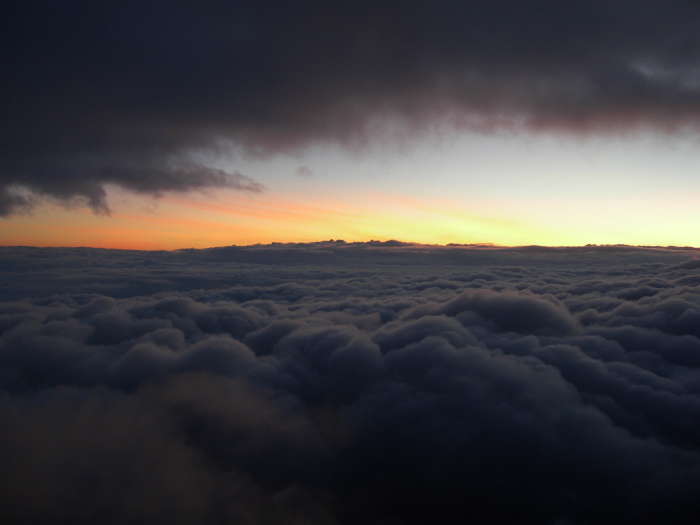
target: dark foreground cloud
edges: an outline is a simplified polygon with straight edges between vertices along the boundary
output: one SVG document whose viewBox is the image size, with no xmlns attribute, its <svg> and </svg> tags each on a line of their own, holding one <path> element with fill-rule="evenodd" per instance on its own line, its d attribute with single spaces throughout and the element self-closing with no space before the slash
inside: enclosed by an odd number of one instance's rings
<svg viewBox="0 0 700 525">
<path fill-rule="evenodd" d="M 33 266 L 47 276 L 46 291 L 0 302 L 0 481 L 5 491 L 0 517 L 11 523 L 217 523 L 420 524 L 425 523 L 542 524 L 693 523 L 699 509 L 700 466 L 700 280 L 691 249 L 611 247 L 563 249 L 432 248 L 397 242 L 347 245 L 338 242 L 166 253 L 122 252 L 107 250 L 3 249 L 3 280 L 18 279 Z M 245 252 L 265 252 L 258 262 L 235 260 Z M 126 285 L 110 295 L 107 274 Z M 80 289 L 92 281 L 101 294 Z M 146 286 L 159 275 L 158 289 Z M 282 255 L 273 264 L 269 253 Z"/>
<path fill-rule="evenodd" d="M 255 190 L 259 186 L 240 174 L 217 172 L 195 160 L 234 146 L 250 153 L 269 154 L 329 139 L 357 146 L 373 138 L 369 130 L 396 129 L 417 133 L 438 123 L 484 131 L 500 128 L 563 129 L 575 132 L 630 129 L 645 125 L 661 131 L 697 125 L 699 110 L 700 7 L 686 1 L 472 1 L 447 0 L 408 2 L 369 1 L 227 2 L 47 2 L 13 3 L 1 12 L 7 25 L 0 38 L 3 71 L 0 179 L 0 215 L 29 209 L 41 195 L 70 203 L 83 202 L 100 212 L 105 212 L 104 185 L 113 184 L 148 193 L 226 186 Z"/>
</svg>

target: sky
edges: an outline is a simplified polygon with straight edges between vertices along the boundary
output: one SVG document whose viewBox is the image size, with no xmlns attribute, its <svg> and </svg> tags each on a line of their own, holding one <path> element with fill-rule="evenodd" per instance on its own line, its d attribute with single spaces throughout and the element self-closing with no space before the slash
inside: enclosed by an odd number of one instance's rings
<svg viewBox="0 0 700 525">
<path fill-rule="evenodd" d="M 413 1 L 38 0 L 2 4 L 0 11 L 0 356 L 0 522 L 57 524 L 416 525 L 617 525 L 696 524 L 700 508 L 700 250 L 697 239 L 700 147 L 700 3 L 680 0 L 417 0 Z"/>
<path fill-rule="evenodd" d="M 0 246 L 80 246 L 153 250 L 340 239 L 356 241 L 397 239 L 428 244 L 489 243 L 506 246 L 611 244 L 696 246 L 698 188 L 700 93 L 700 6 L 680 1 L 426 1 L 249 2 L 16 2 L 2 8 L 7 27 L 0 35 L 4 76 L 0 125 Z"/>
</svg>

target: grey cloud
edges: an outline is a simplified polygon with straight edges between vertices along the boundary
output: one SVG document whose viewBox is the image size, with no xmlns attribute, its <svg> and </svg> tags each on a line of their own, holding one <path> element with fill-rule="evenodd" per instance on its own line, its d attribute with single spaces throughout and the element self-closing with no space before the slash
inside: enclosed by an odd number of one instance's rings
<svg viewBox="0 0 700 525">
<path fill-rule="evenodd" d="M 334 242 L 149 253 L 75 249 L 3 249 L 0 265 L 4 282 L 46 281 L 19 298 L 17 288 L 4 288 L 0 311 L 0 440 L 0 480 L 11 489 L 9 503 L 0 508 L 1 518 L 15 522 L 172 522 L 359 523 L 545 523 L 694 522 L 700 481 L 700 372 L 700 344 L 693 312 L 700 309 L 700 295 L 691 261 L 697 250 L 673 248 L 504 249 L 493 247 L 426 247 L 408 243 L 340 243 Z M 102 279 L 102 294 L 85 293 L 80 286 Z M 112 297 L 110 278 L 125 283 Z"/>
<path fill-rule="evenodd" d="M 0 215 L 26 210 L 38 197 L 47 196 L 106 212 L 104 184 L 115 184 L 147 193 L 227 186 L 253 190 L 260 187 L 235 173 L 224 175 L 207 166 L 193 167 L 190 161 L 203 153 L 217 153 L 229 145 L 250 155 L 272 154 L 330 140 L 356 148 L 377 139 L 372 130 L 390 131 L 398 120 L 402 138 L 430 130 L 437 123 L 485 132 L 497 129 L 563 130 L 574 133 L 630 130 L 648 126 L 661 132 L 698 128 L 698 8 L 690 1 L 572 1 L 425 1 L 397 4 L 383 1 L 326 2 L 310 1 L 288 2 L 167 2 L 99 4 L 79 0 L 59 7 L 44 1 L 4 8 L 3 15 L 12 29 L 2 33 L 4 111 L 1 122 Z"/>
<path fill-rule="evenodd" d="M 300 410 L 283 410 L 270 396 L 236 380 L 196 375 L 180 375 L 169 381 L 150 386 L 127 398 L 105 390 L 57 388 L 42 392 L 29 405 L 16 397 L 3 395 L 0 416 L 8 428 L 0 438 L 3 465 L 0 475 L 9 497 L 0 512 L 3 518 L 14 523 L 45 522 L 104 523 L 161 523 L 164 519 L 173 523 L 211 522 L 262 523 L 335 523 L 328 508 L 329 496 L 321 489 L 313 489 L 292 474 L 305 470 L 311 480 L 325 455 L 323 439 Z M 51 436 L 37 441 L 36 436 Z"/>
<path fill-rule="evenodd" d="M 310 178 L 314 176 L 314 172 L 307 166 L 301 166 L 297 168 L 295 172 L 298 176 L 306 178 Z"/>
<path fill-rule="evenodd" d="M 578 324 L 562 303 L 552 296 L 515 293 L 506 291 L 497 293 L 484 290 L 470 290 L 440 307 L 437 312 L 452 316 L 458 316 L 464 312 L 475 313 L 488 320 L 492 320 L 502 329 L 523 332 L 536 332 L 544 330 L 552 330 L 559 333 L 572 333 L 577 331 Z"/>
<path fill-rule="evenodd" d="M 19 168 L 16 175 L 21 182 L 15 183 L 33 192 L 28 196 L 14 193 L 12 188 L 4 189 L 4 197 L 0 198 L 0 216 L 7 215 L 23 210 L 30 211 L 38 202 L 38 197 L 50 196 L 69 206 L 85 203 L 97 213 L 109 213 L 110 209 L 106 198 L 105 184 L 114 184 L 138 193 L 159 196 L 166 192 L 186 192 L 211 188 L 230 188 L 242 191 L 260 192 L 265 189 L 263 185 L 238 172 L 229 173 L 221 170 L 195 164 L 171 165 L 152 166 L 142 165 L 123 166 L 116 162 L 101 168 L 81 166 L 76 162 L 54 167 Z"/>
</svg>

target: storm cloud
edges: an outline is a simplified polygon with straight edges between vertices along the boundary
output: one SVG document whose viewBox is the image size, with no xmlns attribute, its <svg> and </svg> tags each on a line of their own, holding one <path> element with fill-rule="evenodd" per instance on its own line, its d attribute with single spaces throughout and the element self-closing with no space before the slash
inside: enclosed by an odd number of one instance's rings
<svg viewBox="0 0 700 525">
<path fill-rule="evenodd" d="M 206 160 L 224 151 L 265 156 L 329 140 L 357 148 L 373 140 L 403 138 L 445 126 L 487 132 L 500 129 L 561 130 L 576 133 L 649 129 L 668 131 L 697 128 L 699 109 L 700 8 L 691 2 L 675 1 L 473 1 L 440 0 L 428 2 L 345 1 L 257 2 L 33 2 L 2 7 L 7 27 L 0 37 L 3 69 L 0 180 L 0 216 L 26 211 L 45 196 L 69 205 L 86 204 L 102 214 L 109 210 L 104 187 L 109 184 L 148 194 L 218 187 L 257 191 L 262 187 L 244 174 L 216 171 Z"/>
<path fill-rule="evenodd" d="M 3 284 L 0 317 L 0 477 L 7 494 L 0 516 L 14 523 L 168 522 L 260 523 L 518 523 L 689 523 L 697 516 L 700 481 L 700 288 L 695 249 L 597 246 L 558 249 L 473 246 L 430 247 L 406 243 L 351 243 L 333 242 L 159 252 L 72 249 L 2 248 Z"/>
</svg>

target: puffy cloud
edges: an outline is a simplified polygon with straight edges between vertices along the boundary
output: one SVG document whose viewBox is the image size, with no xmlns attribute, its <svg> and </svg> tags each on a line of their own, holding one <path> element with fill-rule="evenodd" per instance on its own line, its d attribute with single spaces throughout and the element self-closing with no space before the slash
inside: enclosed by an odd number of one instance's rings
<svg viewBox="0 0 700 525">
<path fill-rule="evenodd" d="M 245 523 L 423 523 L 427 521 L 495 523 L 656 523 L 663 518 L 689 524 L 699 510 L 696 496 L 700 481 L 700 371 L 700 341 L 693 320 L 700 301 L 691 250 L 627 248 L 611 253 L 604 249 L 546 251 L 467 247 L 449 248 L 375 244 L 333 245 L 339 250 L 329 259 L 328 244 L 242 248 L 217 252 L 142 253 L 93 250 L 3 249 L 4 281 L 62 269 L 59 279 L 39 287 L 54 295 L 10 299 L 0 303 L 0 465 L 0 480 L 12 492 L 0 515 L 15 522 L 235 521 Z M 93 277 L 112 273 L 127 286 L 114 296 L 80 293 L 82 265 L 92 259 Z M 138 294 L 140 281 L 157 277 L 163 267 L 182 289 Z M 268 264 L 270 253 L 290 254 L 291 264 Z M 456 252 L 461 264 L 444 265 L 444 251 Z M 142 260 L 151 260 L 150 275 L 142 275 Z M 222 254 L 233 258 L 222 267 Z"/>
<path fill-rule="evenodd" d="M 458 317 L 465 313 L 467 314 L 466 323 L 473 322 L 475 313 L 480 317 L 493 322 L 499 329 L 526 332 L 553 331 L 559 333 L 574 333 L 577 329 L 577 323 L 561 302 L 552 296 L 517 293 L 507 291 L 497 292 L 486 290 L 469 290 L 452 300 L 437 308 L 437 313 Z"/>
<path fill-rule="evenodd" d="M 123 523 L 133 521 L 144 523 L 185 523 L 212 521 L 247 523 L 335 523 L 328 509 L 329 496 L 321 489 L 310 488 L 303 478 L 314 480 L 326 454 L 322 437 L 299 410 L 284 410 L 267 395 L 242 382 L 218 376 L 184 374 L 143 389 L 128 398 L 103 389 L 56 388 L 40 393 L 31 402 L 5 395 L 0 406 L 1 419 L 9 426 L 0 438 L 3 465 L 0 475 L 9 497 L 0 514 L 10 522 L 28 522 Z"/>
</svg>

